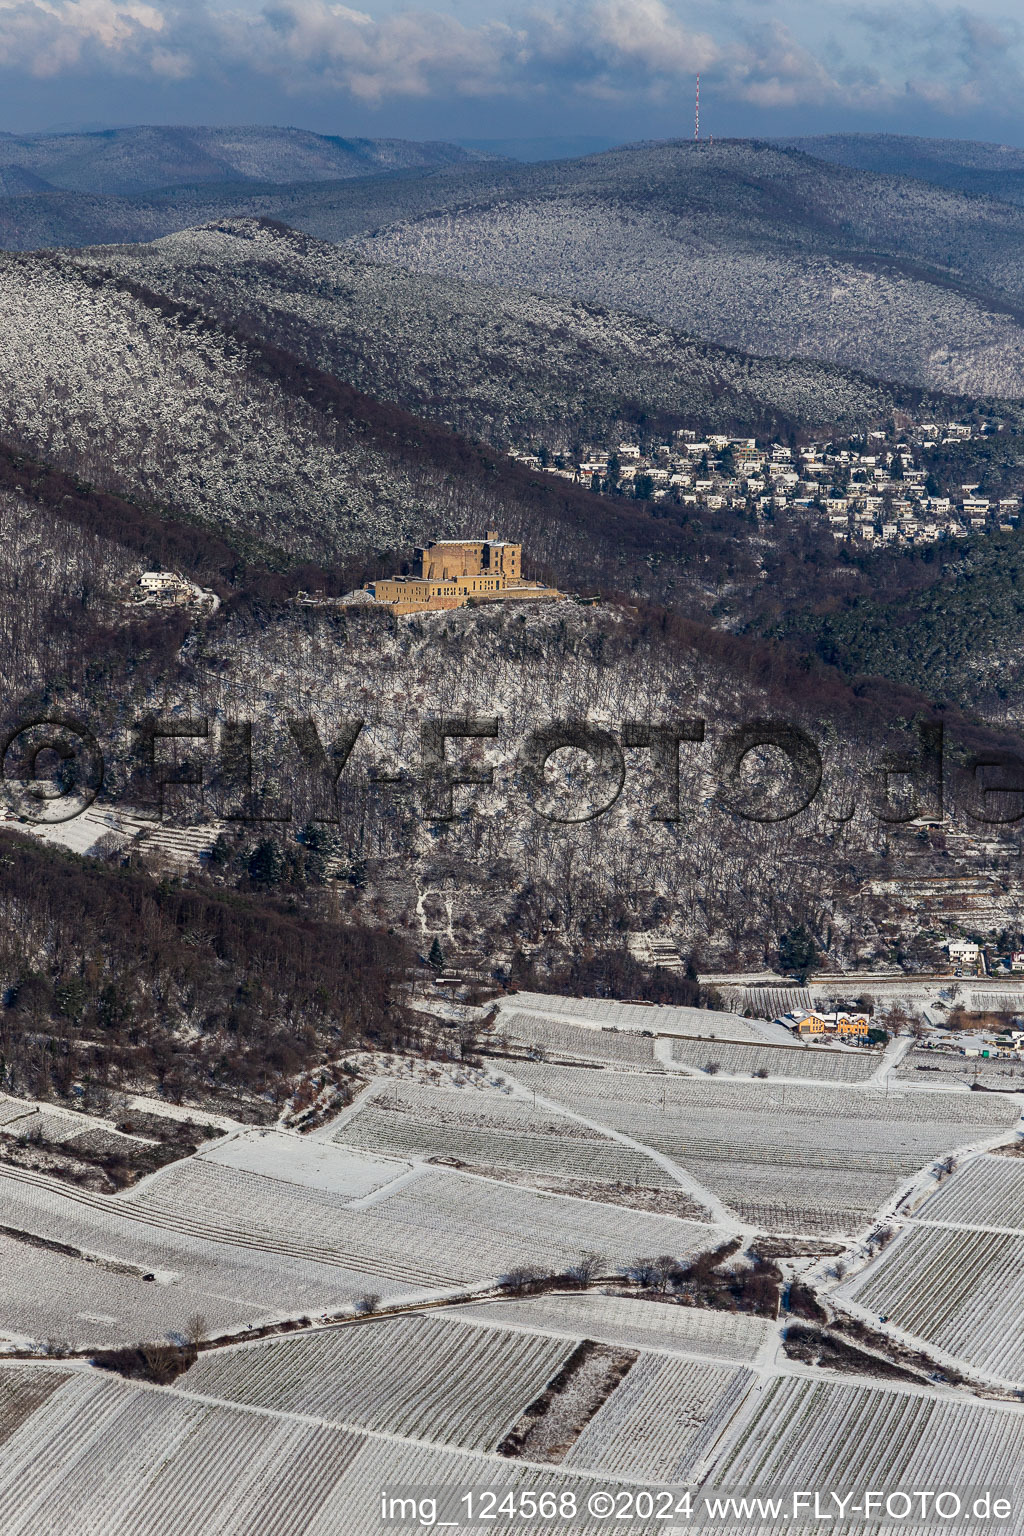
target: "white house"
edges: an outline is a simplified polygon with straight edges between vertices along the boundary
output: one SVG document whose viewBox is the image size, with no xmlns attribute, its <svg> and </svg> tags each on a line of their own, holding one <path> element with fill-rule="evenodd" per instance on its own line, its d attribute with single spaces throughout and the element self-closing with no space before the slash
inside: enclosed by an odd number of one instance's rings
<svg viewBox="0 0 1024 1536">
<path fill-rule="evenodd" d="M 959 967 L 978 967 L 981 957 L 980 946 L 972 941 L 964 940 L 949 940 L 946 946 L 951 963 Z"/>
</svg>

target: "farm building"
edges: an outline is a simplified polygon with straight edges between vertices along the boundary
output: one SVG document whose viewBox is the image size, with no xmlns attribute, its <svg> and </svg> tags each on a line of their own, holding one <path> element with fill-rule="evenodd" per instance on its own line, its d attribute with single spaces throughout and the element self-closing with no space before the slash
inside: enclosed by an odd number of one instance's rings
<svg viewBox="0 0 1024 1536">
<path fill-rule="evenodd" d="M 801 1010 L 788 1016 L 784 1022 L 799 1036 L 822 1036 L 828 1034 L 849 1038 L 866 1038 L 870 1028 L 870 1015 L 862 1012 L 853 1013 L 843 1010 L 822 1013 L 815 1010 Z"/>
</svg>

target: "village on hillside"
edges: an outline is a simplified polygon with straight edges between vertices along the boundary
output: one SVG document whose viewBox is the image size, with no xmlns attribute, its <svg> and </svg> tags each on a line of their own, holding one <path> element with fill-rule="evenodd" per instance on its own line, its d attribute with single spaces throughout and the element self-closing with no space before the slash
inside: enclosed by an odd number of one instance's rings
<svg viewBox="0 0 1024 1536">
<path fill-rule="evenodd" d="M 1019 494 L 995 499 L 982 493 L 980 480 L 944 489 L 924 461 L 930 451 L 959 446 L 1006 429 L 1001 421 L 987 420 L 980 423 L 923 422 L 838 440 L 826 439 L 796 447 L 781 441 L 713 434 L 702 438 L 690 428 L 675 431 L 668 441 L 647 445 L 624 441 L 612 448 L 587 446 L 578 457 L 563 452 L 510 450 L 510 457 L 531 468 L 553 474 L 603 494 L 620 494 L 654 502 L 668 501 L 715 511 L 727 507 L 747 512 L 766 522 L 787 511 L 826 521 L 835 538 L 864 544 L 921 545 L 987 531 L 1008 531 L 1017 526 L 1022 505 Z"/>
</svg>

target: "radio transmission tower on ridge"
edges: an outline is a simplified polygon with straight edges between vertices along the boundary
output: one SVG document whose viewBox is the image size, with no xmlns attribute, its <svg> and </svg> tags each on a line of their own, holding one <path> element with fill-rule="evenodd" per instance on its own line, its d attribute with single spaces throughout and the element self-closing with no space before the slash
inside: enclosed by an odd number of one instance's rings
<svg viewBox="0 0 1024 1536">
<path fill-rule="evenodd" d="M 699 119 L 700 97 L 700 75 L 698 71 L 696 78 L 695 115 L 695 124 L 694 139 L 699 141 Z"/>
</svg>

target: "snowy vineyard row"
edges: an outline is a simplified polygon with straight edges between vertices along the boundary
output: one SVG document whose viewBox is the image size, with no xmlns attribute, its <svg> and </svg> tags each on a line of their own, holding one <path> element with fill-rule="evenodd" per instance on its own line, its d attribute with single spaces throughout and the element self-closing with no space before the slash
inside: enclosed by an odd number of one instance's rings
<svg viewBox="0 0 1024 1536">
<path fill-rule="evenodd" d="M 964 1093 L 955 1089 L 947 1093 L 890 1092 L 874 1088 L 852 1092 L 840 1085 L 724 1081 L 565 1067 L 549 1064 L 516 1063 L 516 1080 L 574 1111 L 590 1114 L 613 1126 L 616 1107 L 695 1111 L 701 1109 L 733 1113 L 816 1120 L 867 1119 L 890 1123 L 927 1121 L 955 1126 L 1010 1126 L 1021 1112 L 1016 1097 Z"/>
<path fill-rule="evenodd" d="M 589 1471 L 632 1476 L 664 1483 L 684 1483 L 698 1462 L 714 1444 L 753 1381 L 754 1373 L 655 1355 L 642 1355 L 584 1430 L 566 1458 L 566 1464 Z"/>
<path fill-rule="evenodd" d="M 916 1214 L 920 1218 L 938 1222 L 963 1223 L 974 1227 L 987 1226 L 1024 1229 L 1024 1161 L 1008 1157 L 986 1156 L 973 1160 L 944 1182 Z"/>
<path fill-rule="evenodd" d="M 654 1041 L 636 1033 L 618 1032 L 560 1021 L 524 1011 L 504 1009 L 496 1028 L 495 1045 L 504 1040 L 517 1046 L 552 1051 L 568 1055 L 640 1066 L 654 1066 Z"/>
<path fill-rule="evenodd" d="M 237 1403 L 311 1415 L 320 1419 L 473 1449 L 495 1449 L 521 1413 L 557 1373 L 576 1344 L 574 1340 L 472 1326 L 456 1318 L 435 1316 L 399 1317 L 204 1355 L 188 1376 L 188 1389 Z"/>
<path fill-rule="evenodd" d="M 701 1069 L 714 1062 L 725 1073 L 752 1074 L 763 1071 L 769 1078 L 779 1077 L 841 1082 L 860 1082 L 871 1076 L 878 1066 L 878 1058 L 868 1053 L 861 1054 L 806 1048 L 785 1049 L 770 1046 L 738 1045 L 726 1042 L 695 1042 L 675 1039 L 672 1043 L 672 1060 L 678 1064 Z"/>
<path fill-rule="evenodd" d="M 616 1002 L 602 999 L 580 999 L 525 991 L 515 994 L 514 1009 L 541 1014 L 555 1014 L 628 1030 L 649 1030 L 657 1034 L 673 1034 L 712 1038 L 717 1034 L 721 1039 L 757 1043 L 764 1038 L 750 1022 L 735 1014 L 673 1005 L 656 1006 Z"/>
<path fill-rule="evenodd" d="M 0 1525 L 6 1536 L 35 1536 L 42 1531 L 81 1536 L 180 1536 L 183 1531 L 201 1531 L 204 1536 L 329 1536 L 379 1536 L 381 1491 L 400 1486 L 524 1489 L 540 1487 L 573 1496 L 581 1508 L 594 1488 L 616 1486 L 613 1479 L 596 1480 L 550 1467 L 542 1470 L 493 1456 L 391 1438 L 380 1439 L 297 1417 L 210 1403 L 180 1390 L 148 1389 L 81 1373 L 62 1381 L 45 1403 L 9 1435 L 0 1472 Z M 536 1536 L 564 1532 L 564 1521 L 530 1522 Z M 650 1536 L 657 1526 L 639 1522 L 630 1528 L 639 1536 Z"/>
<path fill-rule="evenodd" d="M 371 1150 L 409 1156 L 453 1158 L 473 1167 L 506 1169 L 614 1184 L 673 1187 L 674 1182 L 665 1170 L 641 1152 L 613 1141 L 558 1135 L 543 1130 L 538 1133 L 498 1125 L 492 1130 L 436 1124 L 415 1115 L 368 1105 L 360 1109 L 340 1133 L 346 1143 Z"/>
<path fill-rule="evenodd" d="M 771 1322 L 748 1313 L 733 1313 L 597 1293 L 573 1295 L 547 1295 L 516 1301 L 484 1302 L 459 1311 L 459 1315 L 478 1324 L 549 1331 L 570 1338 L 585 1337 L 615 1345 L 747 1361 L 756 1354 L 773 1330 Z"/>
<path fill-rule="evenodd" d="M 714 1470 L 714 1483 L 718 1487 L 752 1485 L 764 1493 L 785 1488 L 817 1489 L 987 1487 L 1015 1487 L 1024 1458 L 1024 1414 L 1014 1410 L 884 1388 L 782 1377 L 774 1379 L 764 1390 L 754 1412 Z M 800 1536 L 816 1526 L 788 1522 L 758 1528 L 767 1536 Z M 1012 1529 L 1016 1534 L 1023 1528 L 1019 1511 Z M 876 1528 L 881 1536 L 889 1536 L 889 1528 Z"/>
<path fill-rule="evenodd" d="M 982 1231 L 975 1232 L 937 1227 L 912 1226 L 887 1250 L 848 1293 L 860 1304 L 888 1317 L 899 1328 L 936 1346 L 971 1365 L 1013 1382 L 1024 1382 L 1024 1325 L 1019 1302 L 1024 1275 L 1024 1238 Z"/>
</svg>

